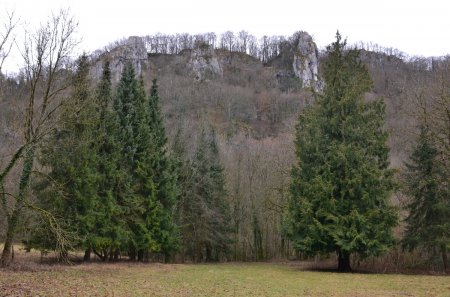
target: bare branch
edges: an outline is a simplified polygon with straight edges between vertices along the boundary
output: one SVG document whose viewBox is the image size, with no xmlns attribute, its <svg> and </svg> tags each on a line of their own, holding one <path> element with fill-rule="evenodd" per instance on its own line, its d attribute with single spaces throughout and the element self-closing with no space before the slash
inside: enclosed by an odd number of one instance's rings
<svg viewBox="0 0 450 297">
<path fill-rule="evenodd" d="M 7 21 L 4 25 L 4 32 L 0 32 L 0 73 L 2 73 L 2 67 L 7 57 L 8 57 L 15 42 L 15 38 L 12 34 L 17 24 L 17 23 L 14 19 L 14 12 L 10 13 L 7 13 Z"/>
</svg>

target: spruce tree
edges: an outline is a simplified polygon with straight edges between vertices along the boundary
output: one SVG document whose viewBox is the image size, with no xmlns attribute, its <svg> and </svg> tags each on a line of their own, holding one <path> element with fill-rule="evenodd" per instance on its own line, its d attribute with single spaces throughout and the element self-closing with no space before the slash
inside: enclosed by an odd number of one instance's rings
<svg viewBox="0 0 450 297">
<path fill-rule="evenodd" d="M 85 260 L 89 260 L 91 251 L 93 252 L 104 261 L 108 260 L 117 260 L 120 251 L 126 246 L 128 233 L 124 211 L 118 198 L 120 195 L 121 182 L 125 179 L 126 172 L 121 171 L 119 165 L 121 153 L 118 140 L 119 130 L 117 119 L 112 109 L 112 89 L 110 64 L 107 60 L 103 66 L 102 76 L 97 87 L 95 104 L 96 108 L 96 116 L 97 120 L 95 128 L 96 134 L 96 141 L 95 145 L 97 152 L 97 199 L 93 210 L 94 214 L 93 219 L 94 230 L 87 239 L 89 244 L 86 249 L 85 256 Z"/>
<path fill-rule="evenodd" d="M 45 178 L 40 179 L 35 187 L 38 194 L 40 207 L 53 214 L 63 222 L 62 227 L 74 234 L 73 240 L 70 244 L 74 247 L 85 248 L 87 244 L 86 239 L 93 230 L 93 211 L 97 197 L 96 186 L 97 176 L 96 167 L 97 159 L 94 136 L 95 118 L 95 108 L 93 99 L 90 95 L 90 83 L 88 77 L 89 64 L 87 56 L 83 55 L 77 60 L 77 68 L 73 78 L 72 93 L 69 99 L 71 104 L 66 104 L 62 117 L 64 121 L 50 136 L 46 141 L 40 160 L 41 164 L 50 170 Z M 48 228 L 39 224 L 26 244 L 30 247 L 44 249 L 56 249 L 57 239 L 48 232 Z"/>
<path fill-rule="evenodd" d="M 125 66 L 118 84 L 113 105 L 118 124 L 118 132 L 117 140 L 120 146 L 121 157 L 118 164 L 123 178 L 120 182 L 116 193 L 118 202 L 120 206 L 124 211 L 123 216 L 123 220 L 127 222 L 128 234 L 127 252 L 131 259 L 136 259 L 143 260 L 144 253 L 149 250 L 154 250 L 160 248 L 156 245 L 145 219 L 150 208 L 155 203 L 151 203 L 147 200 L 154 198 L 154 185 L 151 184 L 152 178 L 147 172 L 143 172 L 141 164 L 142 158 L 147 156 L 151 146 L 149 148 L 149 131 L 145 122 L 145 92 L 141 83 L 137 80 L 132 63 L 127 63 Z"/>
<path fill-rule="evenodd" d="M 149 99 L 145 93 L 143 81 L 137 79 L 132 65 L 128 63 L 124 69 L 121 79 L 118 85 L 114 105 L 114 109 L 117 115 L 120 134 L 118 138 L 123 156 L 119 166 L 126 173 L 118 198 L 124 210 L 130 233 L 128 248 L 128 255 L 133 259 L 143 260 L 152 253 L 162 253 L 168 258 L 171 252 L 177 249 L 177 231 L 174 221 L 173 212 L 178 193 L 176 174 L 166 150 L 167 141 L 160 111 L 156 80 L 152 88 L 152 94 Z"/>
<path fill-rule="evenodd" d="M 161 204 L 162 209 L 161 229 L 158 235 L 158 240 L 161 244 L 161 251 L 165 256 L 168 261 L 173 252 L 179 249 L 179 230 L 175 223 L 175 207 L 180 195 L 180 188 L 178 184 L 178 164 L 176 159 L 168 153 L 167 140 L 160 104 L 160 100 L 158 90 L 157 80 L 153 79 L 147 107 L 147 120 L 150 133 L 150 139 L 153 146 L 153 158 L 150 165 L 153 171 L 154 181 L 158 188 L 156 194 L 157 199 Z"/>
<path fill-rule="evenodd" d="M 405 183 L 407 192 L 411 198 L 410 203 L 406 206 L 409 213 L 406 219 L 406 230 L 403 242 L 404 247 L 425 249 L 431 255 L 440 254 L 445 271 L 448 266 L 448 260 L 447 256 L 450 243 L 450 221 L 449 176 L 446 176 L 446 169 L 439 160 L 440 154 L 433 142 L 433 139 L 429 130 L 426 126 L 421 126 L 419 137 L 410 157 L 410 162 L 406 164 Z"/>
<path fill-rule="evenodd" d="M 358 50 L 346 49 L 346 42 L 341 40 L 341 36 L 337 33 L 335 42 L 327 48 L 327 56 L 323 69 L 325 84 L 323 94 L 317 95 L 316 102 L 301 113 L 296 129 L 296 138 L 295 142 L 297 162 L 292 171 L 291 195 L 289 206 L 288 233 L 298 251 L 308 255 L 322 254 L 336 252 L 339 260 L 338 271 L 350 271 L 350 255 L 356 253 L 362 256 L 374 256 L 386 251 L 393 242 L 392 229 L 397 223 L 396 211 L 389 203 L 389 198 L 394 186 L 392 170 L 388 169 L 389 162 L 387 141 L 388 133 L 383 129 L 384 121 L 384 103 L 380 100 L 366 102 L 363 95 L 371 89 L 372 84 L 367 68 L 360 62 Z"/>
<path fill-rule="evenodd" d="M 220 163 L 219 153 L 215 134 L 213 130 L 209 135 L 204 131 L 202 131 L 194 158 L 192 162 L 192 167 L 188 177 L 188 181 L 183 185 L 189 188 L 184 191 L 186 195 L 183 198 L 183 202 L 181 206 L 182 216 L 183 236 L 185 248 L 184 254 L 196 261 L 217 261 L 228 256 L 230 250 L 231 238 L 231 222 L 229 206 L 226 202 L 226 195 L 224 169 Z"/>
</svg>

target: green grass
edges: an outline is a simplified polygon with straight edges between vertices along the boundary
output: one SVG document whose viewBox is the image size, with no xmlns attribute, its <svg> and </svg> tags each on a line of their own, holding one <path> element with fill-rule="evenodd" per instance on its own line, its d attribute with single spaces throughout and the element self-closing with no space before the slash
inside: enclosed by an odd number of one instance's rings
<svg viewBox="0 0 450 297">
<path fill-rule="evenodd" d="M 370 296 L 450 296 L 450 276 L 435 276 L 372 274 L 343 274 L 323 272 L 302 271 L 292 266 L 277 264 L 228 264 L 190 265 L 136 264 L 120 263 L 118 264 L 85 264 L 68 267 L 60 266 L 51 266 L 46 270 L 32 272 L 0 270 L 0 296 L 166 296 Z"/>
</svg>

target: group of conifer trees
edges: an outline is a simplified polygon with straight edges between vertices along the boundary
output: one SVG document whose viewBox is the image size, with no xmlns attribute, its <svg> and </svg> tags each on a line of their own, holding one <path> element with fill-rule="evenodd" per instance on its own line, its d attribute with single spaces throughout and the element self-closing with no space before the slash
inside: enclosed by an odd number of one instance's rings
<svg viewBox="0 0 450 297">
<path fill-rule="evenodd" d="M 384 127 L 385 104 L 381 99 L 369 101 L 363 96 L 372 89 L 372 81 L 367 69 L 360 59 L 360 52 L 355 49 L 348 49 L 338 32 L 336 42 L 327 47 L 327 57 L 323 65 L 324 89 L 321 94 L 317 94 L 315 103 L 305 109 L 300 115 L 297 127 L 295 144 L 297 161 L 292 170 L 291 197 L 288 208 L 285 230 L 297 250 L 306 255 L 336 253 L 338 258 L 338 270 L 349 272 L 351 255 L 357 254 L 361 258 L 380 255 L 394 246 L 393 228 L 399 224 L 398 210 L 389 201 L 394 190 L 402 190 L 409 194 L 410 199 L 406 206 L 408 215 L 405 220 L 406 231 L 402 242 L 404 248 L 421 248 L 425 256 L 441 256 L 443 267 L 447 269 L 448 262 L 447 253 L 450 248 L 450 175 L 448 163 L 450 138 L 448 133 L 449 121 L 441 134 L 428 124 L 420 123 L 420 135 L 405 169 L 405 183 L 398 183 L 389 162 L 388 134 Z"/>
<path fill-rule="evenodd" d="M 97 86 L 93 88 L 89 76 L 89 65 L 87 56 L 82 56 L 77 62 L 77 68 L 73 79 L 70 104 L 65 105 L 61 123 L 43 146 L 40 162 L 46 174 L 35 183 L 34 187 L 39 207 L 52 215 L 59 228 L 49 228 L 47 219 L 33 226 L 25 242 L 27 247 L 43 250 L 59 250 L 61 259 L 67 259 L 67 252 L 74 249 L 85 251 L 84 260 L 90 260 L 92 253 L 104 261 L 113 261 L 124 257 L 140 261 L 155 259 L 168 261 L 181 249 L 186 258 L 198 261 L 215 260 L 227 256 L 229 240 L 229 223 L 227 206 L 224 202 L 225 195 L 223 167 L 219 162 L 217 145 L 214 134 L 202 134 L 199 141 L 197 152 L 192 162 L 181 151 L 170 153 L 159 102 L 157 80 L 153 80 L 149 97 L 145 91 L 143 79 L 137 78 L 131 62 L 124 67 L 120 80 L 114 90 L 111 81 L 111 73 L 108 61 L 104 64 L 102 76 Z"/>
</svg>

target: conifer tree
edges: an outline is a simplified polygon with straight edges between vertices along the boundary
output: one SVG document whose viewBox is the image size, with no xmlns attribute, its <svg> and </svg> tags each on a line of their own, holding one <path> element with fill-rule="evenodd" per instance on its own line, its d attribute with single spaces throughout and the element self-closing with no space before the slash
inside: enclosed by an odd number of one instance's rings
<svg viewBox="0 0 450 297">
<path fill-rule="evenodd" d="M 192 164 L 189 180 L 185 185 L 189 189 L 184 197 L 181 207 L 182 215 L 183 236 L 185 247 L 185 254 L 197 262 L 202 261 L 217 261 L 222 258 L 227 257 L 230 250 L 231 238 L 231 221 L 229 207 L 225 200 L 226 196 L 224 173 L 223 167 L 220 163 L 219 153 L 216 138 L 213 130 L 208 136 L 203 130 L 199 138 L 198 146 Z"/>
<path fill-rule="evenodd" d="M 127 246 L 128 254 L 131 259 L 137 259 L 142 260 L 146 251 L 159 249 L 150 231 L 147 227 L 146 216 L 155 203 L 148 201 L 154 199 L 154 191 L 155 185 L 152 184 L 152 179 L 142 166 L 143 158 L 147 158 L 152 152 L 152 148 L 149 142 L 149 132 L 145 120 L 145 92 L 142 85 L 136 78 L 133 66 L 129 63 L 127 63 L 122 73 L 121 79 L 118 84 L 114 101 L 114 111 L 116 115 L 118 124 L 118 133 L 117 140 L 120 145 L 121 158 L 118 165 L 122 173 L 123 180 L 121 181 L 118 189 L 116 198 L 121 208 L 124 209 L 123 219 L 127 222 L 129 234 Z"/>
<path fill-rule="evenodd" d="M 407 192 L 410 196 L 411 200 L 407 207 L 409 214 L 406 219 L 406 228 L 405 237 L 403 242 L 404 246 L 412 249 L 417 247 L 427 250 L 431 255 L 436 254 L 441 255 L 443 265 L 445 270 L 448 268 L 448 252 L 450 244 L 450 216 L 449 181 L 450 177 L 446 175 L 446 169 L 439 160 L 440 154 L 433 142 L 433 139 L 429 130 L 426 126 L 422 126 L 420 130 L 420 135 L 410 157 L 410 162 L 406 164 L 405 184 Z"/>
<path fill-rule="evenodd" d="M 92 222 L 94 205 L 97 198 L 96 185 L 96 165 L 97 159 L 94 141 L 95 111 L 92 97 L 90 96 L 88 74 L 89 67 L 87 55 L 82 55 L 77 62 L 77 66 L 72 85 L 71 104 L 67 104 L 63 112 L 63 123 L 49 138 L 41 155 L 40 163 L 49 168 L 50 172 L 36 186 L 40 207 L 64 220 L 64 229 L 77 235 L 71 244 L 75 247 L 86 247 L 86 239 L 92 231 Z M 57 242 L 55 237 L 47 232 L 48 228 L 39 224 L 36 229 L 32 231 L 32 236 L 26 244 L 30 247 L 45 249 L 56 249 Z"/>
<path fill-rule="evenodd" d="M 112 107 L 112 95 L 111 72 L 109 64 L 107 60 L 103 66 L 102 76 L 97 88 L 95 102 L 97 119 L 95 128 L 96 134 L 95 145 L 97 152 L 97 199 L 93 209 L 94 215 L 93 223 L 94 229 L 88 238 L 88 244 L 85 255 L 85 260 L 89 260 L 91 251 L 104 261 L 108 260 L 117 260 L 120 251 L 126 246 L 128 233 L 123 210 L 117 197 L 119 197 L 118 190 L 126 173 L 120 170 L 119 166 L 120 158 L 120 145 L 118 141 L 119 130 L 116 116 L 113 112 Z"/>
<path fill-rule="evenodd" d="M 119 165 L 126 173 L 120 195 L 121 207 L 126 210 L 124 214 L 130 230 L 128 249 L 129 256 L 133 259 L 143 260 L 151 253 L 163 253 L 166 257 L 177 248 L 177 232 L 173 219 L 174 206 L 178 193 L 176 181 L 176 173 L 167 155 L 166 146 L 167 141 L 160 111 L 156 82 L 155 80 L 150 98 L 146 97 L 142 79 L 136 79 L 133 67 L 129 62 L 124 70 L 117 89 L 114 109 L 117 115 L 120 133 L 118 139 L 121 145 L 123 157 Z"/>
<path fill-rule="evenodd" d="M 346 42 L 341 42 L 341 36 L 337 33 L 335 42 L 327 48 L 327 58 L 324 64 L 324 73 L 325 87 L 322 95 L 317 96 L 315 104 L 307 108 L 301 113 L 297 127 L 295 143 L 297 162 L 292 171 L 291 198 L 289 204 L 288 234 L 293 241 L 297 250 L 308 255 L 336 252 L 339 260 L 338 271 L 350 271 L 350 255 L 356 253 L 362 256 L 377 255 L 387 250 L 393 242 L 392 229 L 396 224 L 397 218 L 395 210 L 389 203 L 389 197 L 394 187 L 392 170 L 388 169 L 389 162 L 387 141 L 388 133 L 383 129 L 384 119 L 384 103 L 380 100 L 365 102 L 364 95 L 372 86 L 371 79 L 366 68 L 359 59 L 359 51 L 346 48 Z"/>
<path fill-rule="evenodd" d="M 153 79 L 147 107 L 147 116 L 148 126 L 150 133 L 150 139 L 153 146 L 153 159 L 149 165 L 151 166 L 154 174 L 154 182 L 158 187 L 156 192 L 157 200 L 161 203 L 162 211 L 161 225 L 160 226 L 161 230 L 158 236 L 158 240 L 161 244 L 161 251 L 168 261 L 173 252 L 179 249 L 179 230 L 175 223 L 175 207 L 180 194 L 180 188 L 178 184 L 178 164 L 174 157 L 169 155 L 167 148 L 167 139 L 160 104 L 158 89 L 157 80 Z"/>
</svg>

